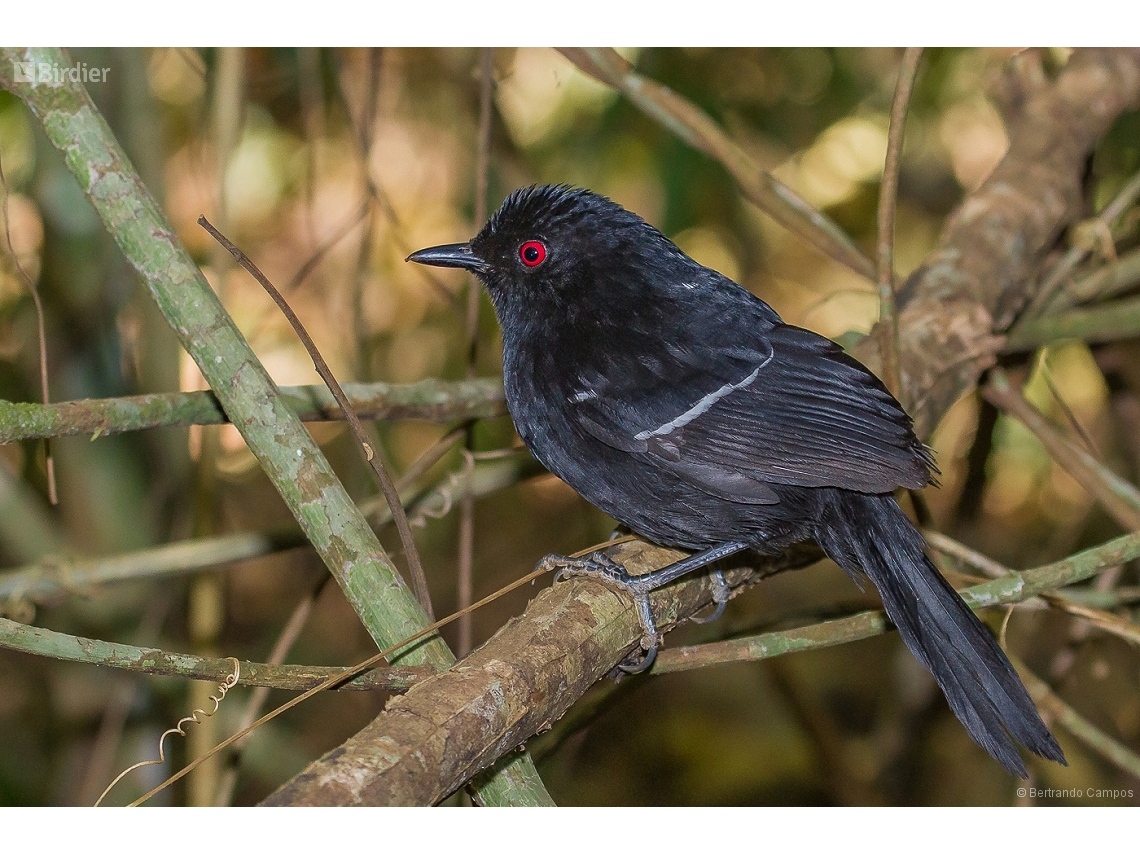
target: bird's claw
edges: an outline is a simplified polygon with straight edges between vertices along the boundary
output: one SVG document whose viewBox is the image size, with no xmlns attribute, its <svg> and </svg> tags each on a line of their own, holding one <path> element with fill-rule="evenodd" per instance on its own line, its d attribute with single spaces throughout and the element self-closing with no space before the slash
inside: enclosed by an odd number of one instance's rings
<svg viewBox="0 0 1140 855">
<path fill-rule="evenodd" d="M 662 641 L 662 637 L 656 626 L 649 600 L 649 591 L 653 589 L 642 583 L 602 551 L 578 558 L 558 555 L 548 555 L 539 562 L 540 569 L 555 570 L 554 580 L 560 581 L 573 576 L 592 577 L 614 588 L 627 592 L 633 597 L 643 631 L 640 647 L 644 654 L 640 661 L 633 665 L 619 664 L 617 669 L 628 674 L 640 673 L 651 667 L 656 656 L 656 652 Z"/>
<path fill-rule="evenodd" d="M 580 557 L 573 557 L 554 554 L 546 556 L 538 563 L 541 569 L 555 571 L 554 580 L 561 581 L 572 576 L 590 576 L 608 581 L 633 592 L 631 584 L 637 578 L 632 576 L 606 554 L 599 551 Z"/>
<path fill-rule="evenodd" d="M 691 622 L 701 624 L 711 623 L 723 615 L 730 596 L 731 590 L 721 570 L 713 569 L 710 573 L 710 581 L 712 588 L 712 595 L 715 606 L 714 610 L 706 616 L 698 617 L 693 615 L 689 618 Z"/>
</svg>

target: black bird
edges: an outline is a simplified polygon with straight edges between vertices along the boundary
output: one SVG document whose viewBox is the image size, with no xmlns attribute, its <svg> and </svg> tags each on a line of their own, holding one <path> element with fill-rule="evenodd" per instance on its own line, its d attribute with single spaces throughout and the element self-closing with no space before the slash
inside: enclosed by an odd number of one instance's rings
<svg viewBox="0 0 1140 855">
<path fill-rule="evenodd" d="M 522 440 L 541 463 L 599 508 L 651 541 L 698 551 L 695 556 L 648 577 L 631 577 L 603 558 L 593 562 L 635 591 L 653 648 L 657 640 L 645 592 L 716 558 L 748 548 L 767 555 L 810 538 L 856 580 L 869 576 L 906 645 L 932 674 L 970 736 L 1011 773 L 1027 777 L 1014 740 L 1037 754 L 1064 764 L 1064 756 L 1001 648 L 925 555 L 925 542 L 891 495 L 896 488 L 920 489 L 932 480 L 933 459 L 898 402 L 869 370 L 825 337 L 784 323 L 771 307 L 726 277 L 696 262 L 639 216 L 592 192 L 558 185 L 514 191 L 471 242 L 424 249 L 409 256 L 412 262 L 470 270 L 486 284 L 503 330 L 505 399 Z"/>
</svg>

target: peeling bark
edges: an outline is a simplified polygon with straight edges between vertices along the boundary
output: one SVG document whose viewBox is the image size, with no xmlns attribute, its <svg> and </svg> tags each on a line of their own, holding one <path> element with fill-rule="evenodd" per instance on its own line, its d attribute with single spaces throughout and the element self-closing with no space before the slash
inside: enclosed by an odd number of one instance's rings
<svg viewBox="0 0 1140 855">
<path fill-rule="evenodd" d="M 493 638 L 452 669 L 432 677 L 389 702 L 385 711 L 362 731 L 309 767 L 265 800 L 264 805 L 428 805 L 439 801 L 497 758 L 523 744 L 526 739 L 549 728 L 589 688 L 638 647 L 641 632 L 635 609 L 624 596 L 593 580 L 574 579 L 541 591 L 522 616 L 511 620 Z M 663 632 L 712 601 L 707 577 L 699 577 L 654 593 L 650 601 Z M 734 590 L 779 571 L 815 561 L 820 554 L 811 546 L 768 559 L 761 568 L 736 567 L 724 575 Z M 614 547 L 609 554 L 634 573 L 650 572 L 685 554 L 636 541 Z"/>
<path fill-rule="evenodd" d="M 920 436 L 928 436 L 949 407 L 965 392 L 975 386 L 981 373 L 993 363 L 1004 341 L 1002 336 L 1032 296 L 1040 262 L 1066 227 L 1081 216 L 1081 187 L 1087 157 L 1121 112 L 1140 106 L 1140 49 L 1092 49 L 1076 51 L 1053 84 L 1040 87 L 1027 97 L 1009 124 L 1010 150 L 981 187 L 969 195 L 946 222 L 938 246 L 899 291 L 903 394 Z M 877 337 L 872 335 L 855 349 L 856 357 L 878 371 Z"/>
</svg>

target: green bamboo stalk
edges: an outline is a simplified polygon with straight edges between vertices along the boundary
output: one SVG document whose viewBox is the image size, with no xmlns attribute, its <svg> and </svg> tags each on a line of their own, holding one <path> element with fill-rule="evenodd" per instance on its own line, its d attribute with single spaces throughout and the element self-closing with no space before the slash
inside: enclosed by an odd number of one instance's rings
<svg viewBox="0 0 1140 855">
<path fill-rule="evenodd" d="M 73 64 L 61 50 L 48 48 L 0 49 L 0 83 L 24 101 L 42 125 L 50 141 L 63 153 L 67 166 L 127 258 L 140 276 L 251 450 L 344 591 L 347 598 L 378 645 L 387 648 L 428 625 L 427 618 L 315 443 L 281 395 L 171 228 L 81 83 L 66 78 L 42 84 L 14 81 L 15 62 L 31 62 L 36 67 L 67 69 Z M 504 798 L 510 803 L 549 803 L 549 797 L 531 764 L 524 763 L 512 780 L 497 779 L 484 795 L 488 802 Z M 399 656 L 404 664 L 428 663 L 444 669 L 456 660 L 436 634 Z"/>
<path fill-rule="evenodd" d="M 95 437 L 158 427 L 221 424 L 229 421 L 214 392 L 163 393 L 55 403 L 48 405 L 0 401 L 0 444 L 45 437 L 87 434 Z M 501 381 L 493 377 L 451 382 L 433 379 L 410 384 L 346 383 L 343 388 L 362 420 L 420 419 L 438 423 L 496 417 L 506 414 Z M 279 393 L 302 421 L 339 421 L 345 418 L 325 385 L 280 387 Z"/>
</svg>

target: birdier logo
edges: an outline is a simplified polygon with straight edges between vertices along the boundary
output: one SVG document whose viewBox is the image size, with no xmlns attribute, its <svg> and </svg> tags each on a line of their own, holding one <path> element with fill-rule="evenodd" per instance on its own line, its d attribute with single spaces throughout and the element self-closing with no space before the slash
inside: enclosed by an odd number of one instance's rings
<svg viewBox="0 0 1140 855">
<path fill-rule="evenodd" d="M 13 61 L 13 76 L 14 82 L 34 85 L 43 84 L 61 85 L 65 82 L 82 83 L 105 83 L 108 78 L 109 68 L 93 68 L 82 62 L 70 67 L 60 66 L 54 63 L 23 61 Z"/>
</svg>

